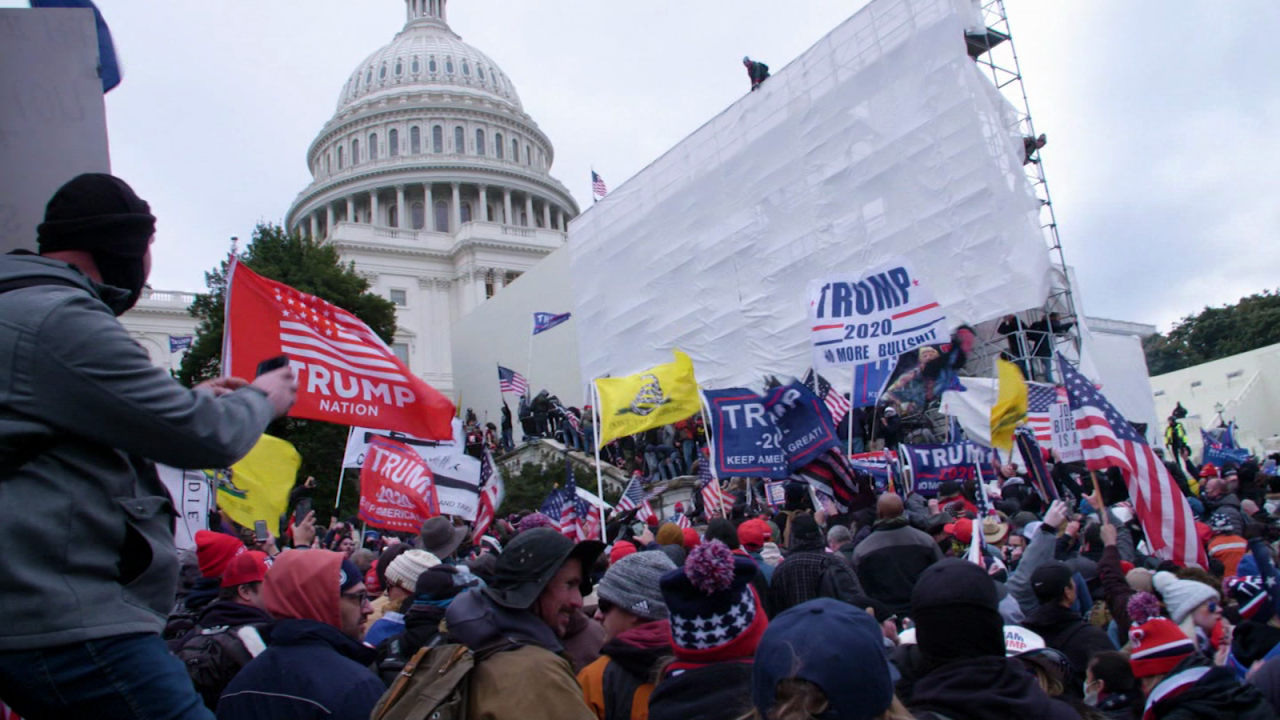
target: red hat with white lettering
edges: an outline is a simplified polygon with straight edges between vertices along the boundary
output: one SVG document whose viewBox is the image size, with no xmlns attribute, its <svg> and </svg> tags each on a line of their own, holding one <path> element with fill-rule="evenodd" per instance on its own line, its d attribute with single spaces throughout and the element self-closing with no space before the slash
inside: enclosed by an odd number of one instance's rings
<svg viewBox="0 0 1280 720">
<path fill-rule="evenodd" d="M 269 557 L 264 553 L 259 551 L 247 550 L 232 559 L 227 565 L 223 573 L 221 587 L 227 588 L 250 583 L 263 581 L 269 568 Z"/>
</svg>

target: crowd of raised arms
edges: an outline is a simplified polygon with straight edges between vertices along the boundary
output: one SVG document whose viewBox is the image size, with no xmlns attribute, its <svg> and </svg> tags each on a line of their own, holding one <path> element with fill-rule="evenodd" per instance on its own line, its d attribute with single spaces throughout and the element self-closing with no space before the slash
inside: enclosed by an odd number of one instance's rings
<svg viewBox="0 0 1280 720">
<path fill-rule="evenodd" d="M 934 497 L 885 489 L 853 513 L 816 509 L 804 481 L 787 481 L 781 497 L 766 496 L 750 483 L 731 483 L 717 512 L 698 499 L 638 518 L 640 508 L 611 514 L 594 540 L 565 536 L 557 519 L 529 509 L 495 519 L 481 536 L 464 520 L 436 514 L 413 533 L 359 532 L 355 518 L 316 520 L 309 481 L 298 486 L 282 537 L 265 537 L 220 516 L 180 555 L 173 542 L 175 511 L 152 461 L 182 468 L 227 468 L 249 453 L 269 423 L 288 414 L 298 392 L 292 369 L 283 366 L 249 381 L 226 376 L 188 389 L 157 367 L 115 318 L 135 303 L 147 280 L 155 218 L 127 184 L 109 175 L 80 175 L 49 202 L 38 251 L 0 256 L 0 536 L 0 699 L 10 717 L 266 720 L 468 718 L 502 720 L 722 719 L 1273 718 L 1280 703 L 1280 604 L 1275 458 L 1251 458 L 1231 467 L 1196 466 L 1177 442 L 1167 467 L 1196 516 L 1183 557 L 1204 556 L 1203 568 L 1157 558 L 1121 475 L 1048 459 L 1053 495 L 1015 466 L 1004 465 L 993 483 L 942 481 Z M 697 417 L 610 446 L 603 454 L 648 489 L 681 475 L 699 473 L 705 429 Z M 570 428 L 569 447 L 593 450 L 588 411 L 552 424 L 546 407 L 519 414 L 533 436 Z M 468 445 L 511 445 L 509 413 L 499 433 L 468 419 Z"/>
</svg>

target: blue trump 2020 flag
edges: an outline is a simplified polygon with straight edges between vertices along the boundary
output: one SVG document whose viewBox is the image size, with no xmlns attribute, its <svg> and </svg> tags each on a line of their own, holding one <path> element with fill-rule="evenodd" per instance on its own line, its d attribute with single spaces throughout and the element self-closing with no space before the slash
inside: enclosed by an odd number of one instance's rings
<svg viewBox="0 0 1280 720">
<path fill-rule="evenodd" d="M 534 320 L 533 327 L 533 335 L 535 335 L 555 327 L 565 322 L 571 317 L 571 313 L 558 314 L 542 312 L 536 312 L 532 315 Z"/>
<path fill-rule="evenodd" d="M 119 85 L 121 78 L 119 65 L 110 31 L 103 16 L 91 0 L 30 0 L 31 8 L 57 8 L 90 9 L 94 11 L 99 53 L 99 72 L 104 94 Z"/>
</svg>

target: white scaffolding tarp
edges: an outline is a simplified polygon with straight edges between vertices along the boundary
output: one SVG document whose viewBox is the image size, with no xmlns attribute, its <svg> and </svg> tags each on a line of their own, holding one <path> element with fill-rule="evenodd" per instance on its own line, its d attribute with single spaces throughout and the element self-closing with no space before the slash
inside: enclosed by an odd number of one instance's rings
<svg viewBox="0 0 1280 720">
<path fill-rule="evenodd" d="M 897 255 L 906 256 L 933 287 L 953 327 L 1044 304 L 1048 289 L 1049 257 L 1037 221 L 1038 205 L 1021 169 L 1021 143 L 1010 128 L 1013 111 L 965 53 L 964 18 L 950 0 L 875 0 L 812 48 L 576 219 L 570 229 L 575 308 L 583 377 L 630 373 L 667 359 L 675 346 L 694 357 L 699 382 L 712 387 L 758 384 L 765 374 L 803 374 L 811 362 L 804 291 L 809 280 L 832 273 L 857 273 Z"/>
</svg>

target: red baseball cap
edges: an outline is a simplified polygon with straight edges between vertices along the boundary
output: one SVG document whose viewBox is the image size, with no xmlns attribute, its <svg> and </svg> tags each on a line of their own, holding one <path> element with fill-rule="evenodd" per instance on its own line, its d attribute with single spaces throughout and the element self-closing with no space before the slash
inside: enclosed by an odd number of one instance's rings
<svg viewBox="0 0 1280 720">
<path fill-rule="evenodd" d="M 269 567 L 267 554 L 259 551 L 248 550 L 232 559 L 227 565 L 223 573 L 221 586 L 225 588 L 264 580 Z"/>
<path fill-rule="evenodd" d="M 967 518 L 960 518 L 954 523 L 945 525 L 944 530 L 955 537 L 960 543 L 967 545 L 972 542 L 973 522 Z"/>
<path fill-rule="evenodd" d="M 768 526 L 763 521 L 757 520 L 749 520 L 744 522 L 737 528 L 737 532 L 740 545 L 749 550 L 760 550 L 763 546 L 769 533 Z"/>
</svg>

